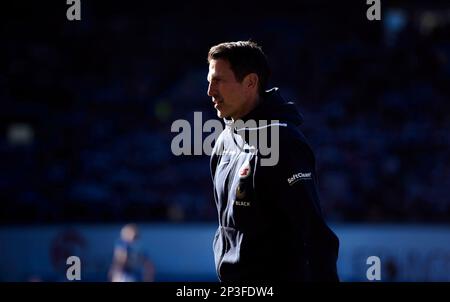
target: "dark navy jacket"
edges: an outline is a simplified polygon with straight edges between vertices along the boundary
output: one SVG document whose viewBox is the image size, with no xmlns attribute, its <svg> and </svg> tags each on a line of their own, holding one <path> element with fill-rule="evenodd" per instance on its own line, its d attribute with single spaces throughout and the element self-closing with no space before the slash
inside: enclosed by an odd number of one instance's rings
<svg viewBox="0 0 450 302">
<path fill-rule="evenodd" d="M 213 246 L 218 277 L 222 281 L 338 281 L 336 266 L 339 243 L 338 239 L 323 220 L 318 199 L 314 154 L 299 129 L 302 119 L 294 104 L 285 102 L 275 88 L 266 92 L 257 107 L 245 117 L 242 121 L 256 120 L 257 127 L 240 127 L 235 123 L 226 120 L 226 127 L 216 141 L 211 158 L 211 170 L 214 187 L 214 195 L 218 212 L 219 225 L 214 238 Z M 269 139 L 268 145 L 275 153 L 275 147 L 270 143 L 277 143 L 273 131 L 278 130 L 279 159 L 276 165 L 263 164 L 264 159 L 268 160 L 267 150 L 262 152 L 263 146 L 250 138 L 255 134 L 262 138 L 264 129 Z M 266 120 L 268 125 L 257 123 L 261 120 Z"/>
</svg>

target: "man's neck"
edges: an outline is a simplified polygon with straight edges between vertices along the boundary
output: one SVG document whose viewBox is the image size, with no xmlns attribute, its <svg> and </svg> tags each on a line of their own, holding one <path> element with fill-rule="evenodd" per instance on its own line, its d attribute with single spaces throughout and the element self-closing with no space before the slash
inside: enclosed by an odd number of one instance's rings
<svg viewBox="0 0 450 302">
<path fill-rule="evenodd" d="M 242 118 L 246 116 L 258 106 L 261 100 L 261 98 L 258 93 L 255 98 L 247 102 L 248 106 L 241 112 L 240 112 L 239 116 L 233 117 L 232 118 L 233 121 L 235 121 Z"/>
</svg>

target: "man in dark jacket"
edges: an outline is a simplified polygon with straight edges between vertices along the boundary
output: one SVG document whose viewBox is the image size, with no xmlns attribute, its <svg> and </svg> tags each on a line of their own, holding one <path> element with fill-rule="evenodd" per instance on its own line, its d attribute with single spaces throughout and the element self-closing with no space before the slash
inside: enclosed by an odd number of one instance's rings
<svg viewBox="0 0 450 302">
<path fill-rule="evenodd" d="M 219 224 L 213 243 L 217 273 L 220 281 L 339 281 L 336 266 L 339 243 L 338 239 L 323 220 L 318 197 L 314 154 L 299 129 L 302 119 L 294 104 L 284 101 L 277 88 L 266 91 L 269 70 L 266 58 L 260 47 L 253 41 L 223 43 L 212 47 L 209 52 L 208 94 L 212 99 L 218 116 L 224 119 L 226 127 L 216 141 L 211 158 L 211 167 Z M 270 145 L 270 152 L 266 152 Z"/>
</svg>

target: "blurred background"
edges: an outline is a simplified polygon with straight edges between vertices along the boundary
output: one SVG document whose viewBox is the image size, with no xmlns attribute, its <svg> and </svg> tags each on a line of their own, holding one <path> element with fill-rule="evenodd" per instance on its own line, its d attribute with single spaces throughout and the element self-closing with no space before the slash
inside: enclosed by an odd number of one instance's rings
<svg viewBox="0 0 450 302">
<path fill-rule="evenodd" d="M 140 226 L 142 244 L 155 266 L 155 281 L 216 281 L 212 250 L 212 240 L 217 222 L 207 155 L 176 156 L 171 153 L 172 123 L 179 119 L 193 121 L 195 111 L 202 112 L 204 120 L 217 118 L 207 94 L 207 53 L 210 47 L 221 42 L 252 39 L 263 47 L 272 69 L 271 86 L 279 87 L 283 96 L 297 104 L 305 119 L 302 129 L 316 153 L 322 207 L 326 219 L 341 240 L 339 270 L 343 281 L 366 281 L 367 257 L 374 255 L 382 260 L 382 281 L 450 281 L 450 139 L 450 3 L 418 1 L 393 2 L 381 1 L 381 21 L 367 21 L 366 13 L 370 6 L 363 1 L 351 1 L 344 4 L 333 1 L 298 1 L 294 4 L 177 3 L 85 1 L 81 2 L 81 21 L 68 21 L 65 13 L 70 6 L 63 1 L 36 2 L 2 5 L 0 28 L 0 281 L 66 281 L 66 257 L 80 254 L 83 281 L 107 281 L 107 273 L 113 257 L 114 244 L 124 223 L 135 222 Z"/>
</svg>

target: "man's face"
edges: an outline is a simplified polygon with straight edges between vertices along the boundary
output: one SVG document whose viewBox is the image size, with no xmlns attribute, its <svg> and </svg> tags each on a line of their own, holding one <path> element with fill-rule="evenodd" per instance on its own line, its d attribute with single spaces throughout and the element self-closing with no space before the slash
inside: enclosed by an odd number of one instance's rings
<svg viewBox="0 0 450 302">
<path fill-rule="evenodd" d="M 242 112 L 244 109 L 247 99 L 244 84 L 237 81 L 228 61 L 226 60 L 219 59 L 217 60 L 211 60 L 209 64 L 209 71 L 207 79 L 209 83 L 207 95 L 211 97 L 214 104 L 214 107 L 217 111 L 218 118 L 231 118 L 236 119 L 242 117 Z"/>
</svg>

